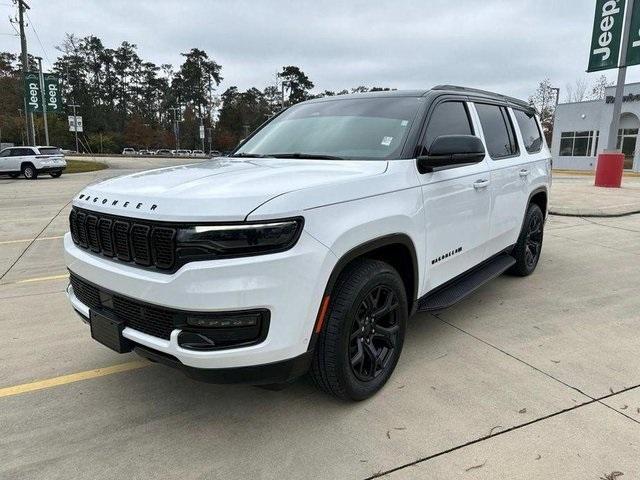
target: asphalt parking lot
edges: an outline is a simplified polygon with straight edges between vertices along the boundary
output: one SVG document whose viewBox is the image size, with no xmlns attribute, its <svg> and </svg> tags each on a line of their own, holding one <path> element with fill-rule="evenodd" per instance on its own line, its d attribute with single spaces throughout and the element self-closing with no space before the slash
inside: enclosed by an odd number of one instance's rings
<svg viewBox="0 0 640 480">
<path fill-rule="evenodd" d="M 379 475 L 392 479 L 605 478 L 640 479 L 640 215 L 610 218 L 549 217 L 541 263 L 534 275 L 526 279 L 501 276 L 455 307 L 436 315 L 420 313 L 411 320 L 403 354 L 395 374 L 381 394 L 363 403 L 345 404 L 319 393 L 305 378 L 284 391 L 272 392 L 249 386 L 220 386 L 198 383 L 166 367 L 150 364 L 131 354 L 119 355 L 91 340 L 88 329 L 73 312 L 64 293 L 67 281 L 62 252 L 62 235 L 66 232 L 70 198 L 88 183 L 130 171 L 176 161 L 143 158 L 111 162 L 108 170 L 35 181 L 0 179 L 0 315 L 0 479 L 134 478 L 249 478 L 364 479 Z"/>
</svg>

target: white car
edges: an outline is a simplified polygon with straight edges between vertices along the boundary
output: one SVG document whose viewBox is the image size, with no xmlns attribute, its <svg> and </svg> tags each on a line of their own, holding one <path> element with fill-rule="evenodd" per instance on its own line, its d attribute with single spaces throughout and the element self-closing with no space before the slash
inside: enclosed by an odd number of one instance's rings
<svg viewBox="0 0 640 480">
<path fill-rule="evenodd" d="M 191 150 L 183 149 L 177 149 L 179 150 L 175 150 L 175 155 L 178 156 L 186 157 L 191 156 Z"/>
<path fill-rule="evenodd" d="M 0 151 L 0 174 L 7 174 L 13 178 L 17 178 L 22 174 L 26 179 L 35 180 L 40 173 L 48 174 L 54 178 L 59 178 L 62 174 L 67 165 L 64 155 L 60 148 L 51 146 L 38 146 L 36 147 L 24 146 L 22 147 L 9 147 Z"/>
<path fill-rule="evenodd" d="M 124 148 L 122 152 L 122 155 L 136 155 L 137 153 L 135 149 L 134 148 L 126 147 L 128 148 Z"/>
<path fill-rule="evenodd" d="M 206 157 L 206 155 L 203 150 L 194 150 L 191 152 L 191 156 L 198 157 Z"/>
<path fill-rule="evenodd" d="M 402 350 L 407 320 L 414 312 L 439 310 L 450 306 L 505 270 L 522 277 L 533 273 L 540 258 L 551 177 L 550 155 L 536 113 L 524 101 L 477 90 L 443 85 L 426 91 L 382 92 L 315 99 L 288 108 L 251 135 L 233 155 L 196 164 L 138 173 L 87 187 L 74 198 L 69 232 L 63 242 L 71 279 L 67 294 L 74 308 L 90 326 L 92 338 L 117 351 L 132 351 L 206 381 L 282 385 L 308 372 L 322 389 L 342 399 L 363 400 L 378 391 L 392 374 Z"/>
</svg>

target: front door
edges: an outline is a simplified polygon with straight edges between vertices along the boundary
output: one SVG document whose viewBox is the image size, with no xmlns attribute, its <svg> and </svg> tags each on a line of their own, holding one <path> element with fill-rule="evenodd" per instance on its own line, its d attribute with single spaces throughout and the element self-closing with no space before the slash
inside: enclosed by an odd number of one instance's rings
<svg viewBox="0 0 640 480">
<path fill-rule="evenodd" d="M 423 193 L 426 230 L 427 270 L 425 291 L 432 290 L 483 261 L 485 252 L 485 243 L 489 234 L 491 199 L 489 170 L 486 159 L 480 163 L 452 168 L 419 175 Z M 442 135 L 472 135 L 476 132 L 468 106 L 463 100 L 444 100 L 433 108 L 421 145 L 423 152 L 427 152 L 434 139 Z"/>
</svg>

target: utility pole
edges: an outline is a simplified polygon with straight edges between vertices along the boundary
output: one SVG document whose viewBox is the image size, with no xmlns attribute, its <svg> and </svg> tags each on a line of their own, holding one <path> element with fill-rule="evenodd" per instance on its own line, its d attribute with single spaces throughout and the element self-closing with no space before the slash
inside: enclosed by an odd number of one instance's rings
<svg viewBox="0 0 640 480">
<path fill-rule="evenodd" d="M 43 118 L 45 133 L 45 145 L 49 146 L 49 138 L 48 125 L 46 104 L 46 97 L 44 77 L 42 69 L 42 57 L 34 57 L 38 60 L 39 70 L 39 81 L 41 93 L 41 97 L 43 113 Z"/>
<path fill-rule="evenodd" d="M 73 105 L 67 105 L 73 109 L 74 127 L 75 139 L 76 153 L 81 153 L 79 152 L 78 141 L 78 132 L 77 117 L 77 113 L 76 109 L 80 107 L 80 105 L 72 104 Z"/>
<path fill-rule="evenodd" d="M 180 107 L 172 107 L 168 109 L 173 111 L 174 121 L 174 133 L 176 144 L 176 150 L 180 149 L 179 142 L 179 125 L 177 117 L 177 112 L 180 111 Z"/>
<path fill-rule="evenodd" d="M 207 129 L 208 139 L 209 151 L 205 153 L 210 153 L 212 150 L 212 128 L 210 127 L 208 128 Z"/>
<path fill-rule="evenodd" d="M 617 151 L 617 143 L 619 123 L 622 107 L 624 90 L 626 79 L 626 73 L 627 67 L 624 65 L 618 68 L 618 74 L 615 97 L 613 115 L 612 121 L 610 125 L 607 147 L 607 152 L 612 152 Z M 631 19 L 634 6 L 635 0 L 628 0 L 626 4 L 624 28 L 623 30 L 620 57 L 623 63 L 626 63 L 627 54 L 631 29 Z"/>
<path fill-rule="evenodd" d="M 30 8 L 24 0 L 17 0 L 18 5 L 19 29 L 21 41 L 21 58 L 22 62 L 23 82 L 28 70 L 28 62 L 27 43 L 24 24 L 24 11 Z M 33 120 L 33 113 L 27 110 L 26 96 L 24 100 L 25 104 L 25 111 L 27 118 L 27 141 L 34 145 L 35 145 L 35 132 Z"/>
</svg>

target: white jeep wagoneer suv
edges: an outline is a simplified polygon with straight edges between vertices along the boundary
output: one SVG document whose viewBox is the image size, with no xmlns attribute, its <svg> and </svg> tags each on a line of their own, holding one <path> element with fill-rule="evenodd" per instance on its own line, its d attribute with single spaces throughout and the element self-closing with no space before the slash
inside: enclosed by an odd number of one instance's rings
<svg viewBox="0 0 640 480">
<path fill-rule="evenodd" d="M 302 102 L 283 111 L 255 131 L 231 155 L 196 164 L 137 173 L 89 186 L 75 197 L 64 244 L 71 277 L 68 295 L 74 308 L 90 326 L 92 338 L 119 352 L 135 351 L 146 358 L 180 369 L 191 377 L 220 383 L 237 382 L 277 386 L 309 372 L 322 389 L 343 399 L 360 400 L 375 394 L 389 379 L 401 354 L 407 320 L 414 312 L 445 309 L 506 270 L 521 277 L 534 272 L 541 253 L 550 179 L 550 157 L 535 110 L 522 101 L 484 91 L 441 85 L 426 91 L 401 91 L 331 97 Z"/>
</svg>

